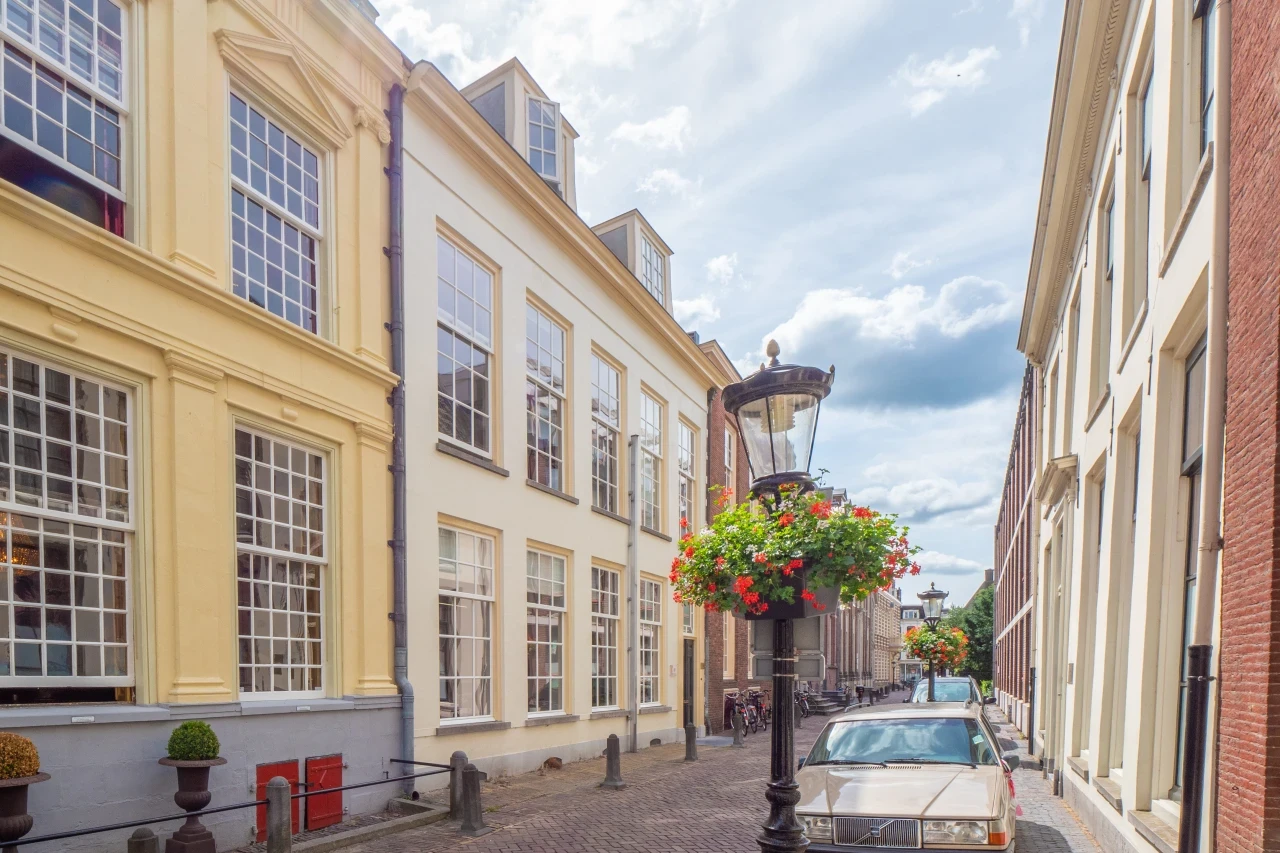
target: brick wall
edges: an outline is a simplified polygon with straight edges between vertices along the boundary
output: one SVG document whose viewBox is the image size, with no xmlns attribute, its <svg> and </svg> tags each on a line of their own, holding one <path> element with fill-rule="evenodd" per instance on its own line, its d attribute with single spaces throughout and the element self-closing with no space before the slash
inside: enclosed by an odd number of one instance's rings
<svg viewBox="0 0 1280 853">
<path fill-rule="evenodd" d="M 1220 713 L 1217 770 L 1216 849 L 1222 853 L 1257 853 L 1280 850 L 1280 554 L 1277 442 L 1280 437 L 1280 277 L 1276 260 L 1276 240 L 1280 230 L 1280 212 L 1275 193 L 1280 181 L 1280 96 L 1277 85 L 1280 44 L 1280 5 L 1270 0 L 1235 0 L 1232 25 L 1229 310 L 1228 356 L 1220 670 Z"/>
<path fill-rule="evenodd" d="M 1039 373 L 1029 364 L 1025 370 L 1000 507 L 995 528 L 994 564 L 996 587 L 992 627 L 997 638 L 994 651 L 994 687 L 1010 696 L 1026 701 L 1029 697 L 1030 639 L 1032 627 L 1032 612 L 1019 613 L 1030 597 L 1034 570 L 1033 529 L 1037 521 L 1034 509 L 1028 507 L 1035 481 L 1037 427 L 1039 422 Z"/>
</svg>

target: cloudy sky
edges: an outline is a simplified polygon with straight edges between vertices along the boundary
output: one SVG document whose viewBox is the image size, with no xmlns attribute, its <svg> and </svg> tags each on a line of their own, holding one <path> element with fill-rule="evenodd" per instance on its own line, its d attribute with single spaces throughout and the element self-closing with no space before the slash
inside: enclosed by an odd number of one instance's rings
<svg viewBox="0 0 1280 853">
<path fill-rule="evenodd" d="M 460 88 L 512 56 L 518 56 L 579 132 L 577 164 L 579 212 L 592 225 L 637 206 L 674 250 L 672 284 L 677 316 L 688 328 L 717 339 L 746 373 L 761 361 L 765 341 L 776 337 L 787 361 L 837 366 L 837 385 L 822 417 L 814 463 L 863 503 L 900 514 L 920 547 L 924 574 L 903 586 L 907 600 L 931 579 L 963 604 L 993 561 L 992 531 L 1005 469 L 1022 365 L 1014 346 L 1028 264 L 1061 17 L 1061 0 L 806 0 L 787 4 L 766 0 L 376 0 L 382 26 L 412 59 L 430 59 Z"/>
</svg>

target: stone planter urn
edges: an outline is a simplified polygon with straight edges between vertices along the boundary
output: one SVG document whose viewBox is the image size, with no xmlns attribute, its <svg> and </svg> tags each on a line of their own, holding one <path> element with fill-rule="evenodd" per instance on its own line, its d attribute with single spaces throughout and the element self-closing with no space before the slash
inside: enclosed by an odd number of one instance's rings
<svg viewBox="0 0 1280 853">
<path fill-rule="evenodd" d="M 0 843 L 5 851 L 13 849 L 9 845 L 26 835 L 33 828 L 34 818 L 27 812 L 28 802 L 28 789 L 30 785 L 51 779 L 49 773 L 39 772 L 30 776 L 0 780 Z"/>
<path fill-rule="evenodd" d="M 195 812 L 207 808 L 212 798 L 209 788 L 210 768 L 227 764 L 225 758 L 218 757 L 204 760 L 180 760 L 165 757 L 159 760 L 160 765 L 175 767 L 178 777 L 178 790 L 174 796 L 175 803 L 186 812 Z M 213 834 L 202 824 L 197 816 L 189 815 L 185 822 L 166 843 L 166 853 L 216 853 Z"/>
<path fill-rule="evenodd" d="M 765 621 L 781 619 L 799 619 L 833 613 L 838 609 L 840 589 L 836 586 L 808 588 L 814 595 L 813 601 L 805 601 L 800 594 L 805 590 L 809 568 L 798 569 L 790 576 L 784 578 L 783 583 L 794 590 L 793 602 L 789 604 L 781 601 L 770 601 L 768 609 L 763 615 L 747 612 L 741 616 L 748 621 Z"/>
</svg>

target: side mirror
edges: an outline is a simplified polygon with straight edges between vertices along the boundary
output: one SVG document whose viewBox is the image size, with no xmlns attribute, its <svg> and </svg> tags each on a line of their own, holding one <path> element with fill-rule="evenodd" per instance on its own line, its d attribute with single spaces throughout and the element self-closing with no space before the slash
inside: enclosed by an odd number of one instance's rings
<svg viewBox="0 0 1280 853">
<path fill-rule="evenodd" d="M 994 705 L 996 702 L 996 697 L 992 696 L 984 697 L 983 704 L 986 705 Z"/>
<path fill-rule="evenodd" d="M 806 759 L 805 757 L 801 757 L 797 759 L 797 770 L 801 769 L 804 766 Z"/>
<path fill-rule="evenodd" d="M 1008 753 L 1002 756 L 1002 760 L 1006 765 L 1010 771 L 1017 770 L 1020 765 L 1020 757 L 1015 753 Z"/>
</svg>

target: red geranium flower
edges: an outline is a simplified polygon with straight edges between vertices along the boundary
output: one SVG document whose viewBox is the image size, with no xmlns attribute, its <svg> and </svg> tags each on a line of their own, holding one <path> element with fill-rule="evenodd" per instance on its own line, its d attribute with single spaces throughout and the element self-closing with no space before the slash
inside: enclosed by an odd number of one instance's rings
<svg viewBox="0 0 1280 853">
<path fill-rule="evenodd" d="M 714 582 L 708 584 L 708 591 L 713 593 L 717 591 L 717 586 Z"/>
<path fill-rule="evenodd" d="M 790 512 L 784 512 L 778 519 L 778 523 L 782 526 L 787 526 L 794 522 L 795 518 L 794 514 Z"/>
<path fill-rule="evenodd" d="M 754 579 L 749 576 L 744 575 L 737 578 L 734 583 L 734 591 L 741 595 L 746 592 L 754 583 Z"/>
<path fill-rule="evenodd" d="M 754 557 L 754 562 L 763 564 L 767 562 L 768 558 L 766 554 L 762 553 L 757 553 Z"/>
<path fill-rule="evenodd" d="M 689 522 L 687 518 L 682 517 L 679 522 L 679 526 L 682 528 L 686 528 L 689 526 Z"/>
<path fill-rule="evenodd" d="M 865 519 L 869 519 L 873 517 L 874 513 L 869 508 L 863 507 L 854 507 L 853 513 L 856 518 Z"/>
<path fill-rule="evenodd" d="M 797 569 L 802 568 L 804 564 L 802 559 L 792 559 L 788 565 L 789 568 L 793 569 Z"/>
<path fill-rule="evenodd" d="M 695 552 L 695 548 L 692 546 L 688 546 L 685 550 L 685 556 L 690 558 L 694 556 Z"/>
<path fill-rule="evenodd" d="M 809 601 L 813 601 L 816 596 L 811 590 L 805 589 L 801 594 L 802 599 Z"/>
</svg>

